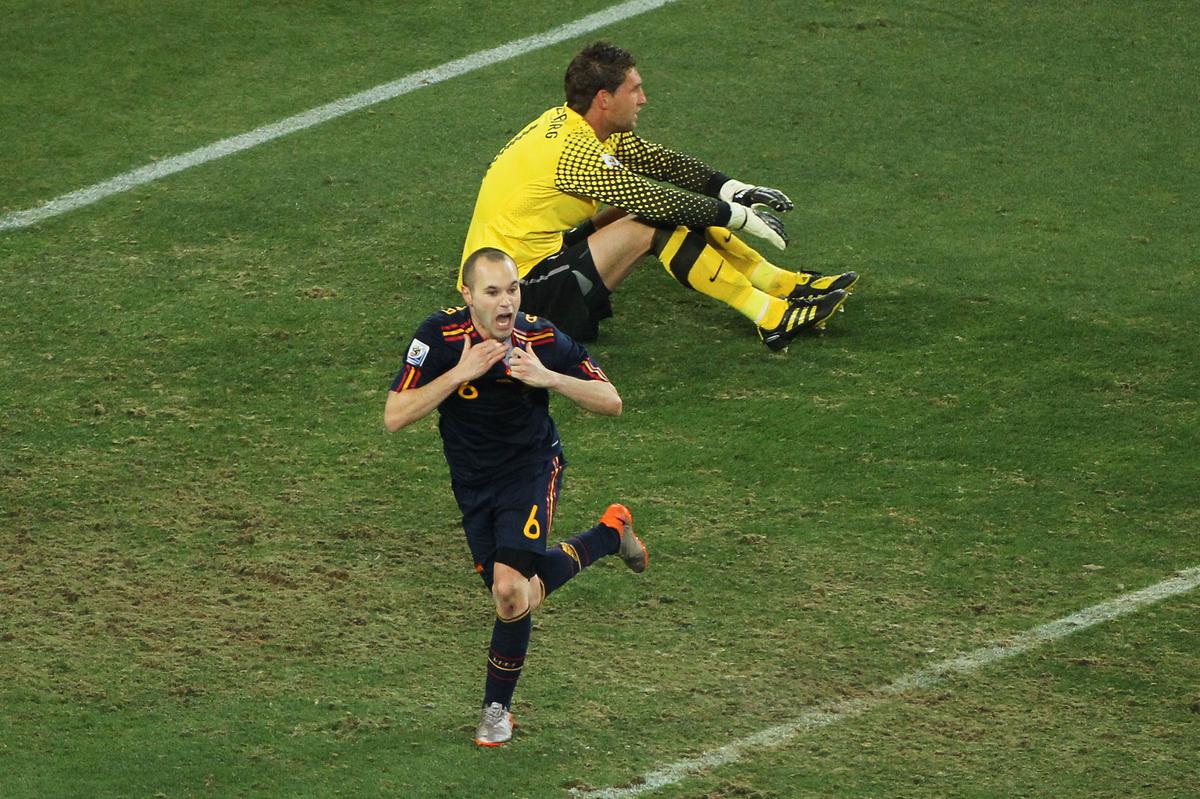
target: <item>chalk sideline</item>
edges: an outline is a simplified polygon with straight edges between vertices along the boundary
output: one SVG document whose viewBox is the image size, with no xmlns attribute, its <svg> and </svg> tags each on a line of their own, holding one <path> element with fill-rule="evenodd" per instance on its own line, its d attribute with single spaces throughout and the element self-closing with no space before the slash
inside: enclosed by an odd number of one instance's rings
<svg viewBox="0 0 1200 799">
<path fill-rule="evenodd" d="M 0 230 L 23 228 L 193 167 L 231 155 L 428 86 L 559 43 L 672 3 L 678 0 L 629 0 L 547 31 L 474 53 L 431 69 L 416 73 L 331 102 L 239 135 L 224 139 L 186 153 L 166 158 L 96 184 L 59 196 L 35 208 L 6 213 L 0 219 Z"/>
</svg>

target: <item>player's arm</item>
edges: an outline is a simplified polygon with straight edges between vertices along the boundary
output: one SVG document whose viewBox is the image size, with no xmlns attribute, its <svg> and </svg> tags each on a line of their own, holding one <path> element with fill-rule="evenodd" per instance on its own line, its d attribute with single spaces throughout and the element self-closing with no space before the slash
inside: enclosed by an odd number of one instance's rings
<svg viewBox="0 0 1200 799">
<path fill-rule="evenodd" d="M 742 230 L 766 240 L 779 249 L 785 249 L 788 240 L 782 221 L 763 209 L 724 201 L 658 185 L 627 170 L 614 168 L 577 174 L 574 180 L 558 183 L 562 190 L 590 197 L 638 216 L 650 223 L 699 229 L 721 227 L 737 231 Z"/>
<path fill-rule="evenodd" d="M 583 133 L 571 137 L 565 142 L 555 170 L 554 185 L 559 191 L 592 199 L 637 215 L 652 223 L 686 226 L 699 229 L 721 223 L 723 202 L 716 198 L 652 181 L 608 154 L 590 134 Z"/>
<path fill-rule="evenodd" d="M 622 133 L 616 144 L 618 158 L 632 170 L 657 180 L 666 181 L 687 190 L 718 198 L 726 203 L 743 205 L 749 207 L 764 205 L 777 212 L 786 212 L 794 207 L 792 201 L 780 190 L 764 186 L 759 186 L 732 179 L 695 158 L 675 151 L 644 139 L 632 132 Z"/>
<path fill-rule="evenodd" d="M 533 388 L 543 388 L 558 393 L 588 411 L 602 415 L 617 416 L 621 413 L 623 404 L 618 392 L 611 383 L 603 379 L 582 379 L 550 369 L 543 364 L 533 349 L 531 345 L 527 349 L 513 348 L 509 363 L 510 375 Z"/>
<path fill-rule="evenodd" d="M 473 347 L 469 335 L 464 341 L 462 354 L 457 365 L 428 383 L 417 387 L 389 391 L 384 412 L 384 422 L 388 432 L 394 432 L 430 414 L 463 383 L 478 378 L 505 356 L 506 346 L 494 340 L 486 340 Z"/>
<path fill-rule="evenodd" d="M 723 224 L 721 211 L 722 201 L 655 183 L 627 169 L 604 166 L 590 166 L 585 168 L 572 167 L 558 170 L 555 185 L 561 191 L 590 198 L 639 216 L 650 222 L 699 228 Z M 729 214 L 727 209 L 723 218 L 728 219 Z"/>
<path fill-rule="evenodd" d="M 724 227 L 734 230 L 742 230 L 765 239 L 781 250 L 785 248 L 787 239 L 782 223 L 768 212 L 755 208 L 656 183 L 606 156 L 595 142 L 581 138 L 568 143 L 556 170 L 555 185 L 561 191 L 594 199 L 638 216 L 649 223 L 700 229 L 711 227 Z"/>
<path fill-rule="evenodd" d="M 630 169 L 655 180 L 667 182 L 691 192 L 716 197 L 720 183 L 715 177 L 725 177 L 700 160 L 649 141 L 632 132 L 617 133 L 614 145 L 617 158 Z"/>
</svg>

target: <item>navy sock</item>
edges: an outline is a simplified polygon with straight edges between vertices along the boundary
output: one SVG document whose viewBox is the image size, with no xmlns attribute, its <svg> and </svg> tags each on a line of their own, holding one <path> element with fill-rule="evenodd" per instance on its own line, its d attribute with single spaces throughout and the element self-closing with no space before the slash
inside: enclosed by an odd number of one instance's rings
<svg viewBox="0 0 1200 799">
<path fill-rule="evenodd" d="M 620 544 L 619 534 L 608 525 L 599 524 L 594 527 L 578 534 L 560 543 L 546 552 L 538 561 L 537 572 L 544 586 L 547 595 L 565 583 L 600 558 L 617 552 Z"/>
<path fill-rule="evenodd" d="M 531 615 L 527 610 L 521 617 L 507 621 L 497 616 L 494 625 L 489 654 L 484 699 L 484 707 L 498 701 L 506 707 L 510 707 L 513 694 L 523 666 L 529 643 L 532 624 Z"/>
</svg>

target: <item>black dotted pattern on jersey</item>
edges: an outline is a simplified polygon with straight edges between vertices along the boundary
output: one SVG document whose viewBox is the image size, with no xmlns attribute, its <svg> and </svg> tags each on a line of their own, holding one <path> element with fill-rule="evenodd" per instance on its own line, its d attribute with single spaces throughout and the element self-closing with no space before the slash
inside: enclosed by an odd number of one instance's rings
<svg viewBox="0 0 1200 799">
<path fill-rule="evenodd" d="M 666 180 L 689 189 L 685 191 L 655 183 L 642 176 L 643 170 L 628 164 L 618 154 L 619 166 L 605 162 L 603 149 L 590 130 L 586 128 L 568 136 L 556 168 L 555 185 L 559 190 L 597 200 L 640 216 L 650 222 L 700 229 L 716 225 L 721 206 L 720 201 L 691 192 L 701 190 L 713 171 L 698 161 L 658 148 L 656 153 L 648 142 L 645 154 L 633 147 L 634 158 L 650 163 L 650 170 L 643 173 L 659 180 Z"/>
<path fill-rule="evenodd" d="M 632 132 L 615 133 L 615 151 L 619 160 L 634 172 L 659 180 L 667 182 L 696 193 L 704 193 L 709 181 L 716 171 L 699 160 L 646 140 Z"/>
</svg>

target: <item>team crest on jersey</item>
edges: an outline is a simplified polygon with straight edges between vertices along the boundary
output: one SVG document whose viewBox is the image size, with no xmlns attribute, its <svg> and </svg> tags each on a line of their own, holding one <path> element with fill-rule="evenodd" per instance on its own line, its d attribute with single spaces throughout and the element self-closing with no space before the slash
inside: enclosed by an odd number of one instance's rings
<svg viewBox="0 0 1200 799">
<path fill-rule="evenodd" d="M 622 165 L 616 157 L 607 153 L 602 153 L 600 157 L 603 163 L 610 168 L 618 169 L 623 167 Z"/>
<path fill-rule="evenodd" d="M 423 363 L 430 350 L 429 346 L 417 339 L 413 339 L 412 344 L 409 350 L 406 358 L 406 362 L 411 365 L 419 368 Z"/>
</svg>

